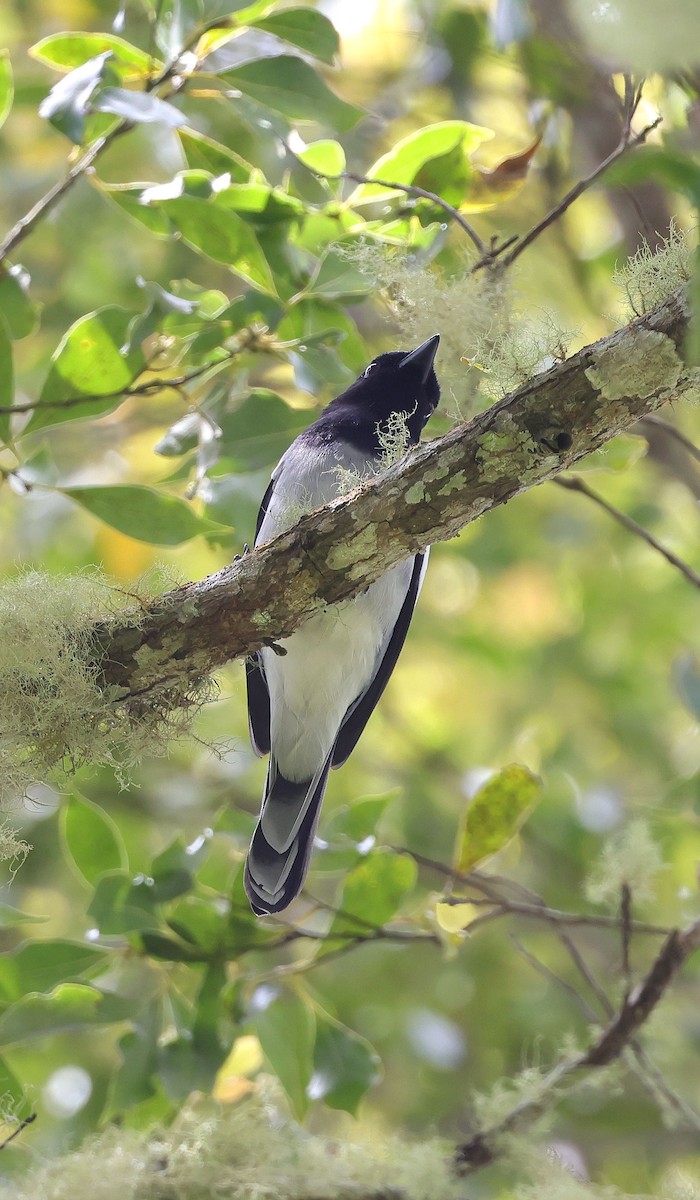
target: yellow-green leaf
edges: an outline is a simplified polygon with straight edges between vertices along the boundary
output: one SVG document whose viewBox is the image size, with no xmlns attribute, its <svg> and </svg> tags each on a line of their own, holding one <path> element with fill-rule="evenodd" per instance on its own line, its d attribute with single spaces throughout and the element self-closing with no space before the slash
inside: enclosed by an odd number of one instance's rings
<svg viewBox="0 0 700 1200">
<path fill-rule="evenodd" d="M 146 76 L 151 72 L 157 74 L 162 68 L 163 64 L 146 52 L 114 34 L 95 32 L 73 32 L 54 34 L 44 38 L 30 48 L 29 53 L 36 59 L 59 71 L 70 72 L 92 58 L 108 52 L 118 67 L 124 80 L 133 80 Z"/>
<path fill-rule="evenodd" d="M 542 785 L 540 780 L 526 768 L 517 764 L 511 764 L 490 778 L 475 795 L 467 811 L 457 843 L 455 859 L 456 869 L 464 875 L 485 859 L 490 857 L 504 847 L 518 831 L 541 796 Z"/>
<path fill-rule="evenodd" d="M 429 125 L 402 139 L 386 154 L 376 161 L 367 173 L 368 177 L 401 184 L 412 184 L 426 163 L 459 150 L 459 158 L 464 161 L 485 141 L 493 137 L 492 130 L 459 120 L 451 120 Z M 348 201 L 350 206 L 389 199 L 395 195 L 395 190 L 376 184 L 362 184 L 353 192 Z"/>
</svg>

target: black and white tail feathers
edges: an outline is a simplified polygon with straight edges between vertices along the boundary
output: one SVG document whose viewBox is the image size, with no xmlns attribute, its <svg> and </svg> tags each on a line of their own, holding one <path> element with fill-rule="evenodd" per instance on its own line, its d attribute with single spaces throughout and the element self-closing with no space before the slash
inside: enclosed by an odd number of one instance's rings
<svg viewBox="0 0 700 1200">
<path fill-rule="evenodd" d="M 320 773 L 310 780 L 301 783 L 288 780 L 280 773 L 274 760 L 270 761 L 259 821 L 251 843 L 245 869 L 244 883 L 253 911 L 258 915 L 271 914 L 285 909 L 299 892 L 306 875 L 313 846 L 314 835 L 327 782 L 332 756 L 329 755 Z"/>
</svg>

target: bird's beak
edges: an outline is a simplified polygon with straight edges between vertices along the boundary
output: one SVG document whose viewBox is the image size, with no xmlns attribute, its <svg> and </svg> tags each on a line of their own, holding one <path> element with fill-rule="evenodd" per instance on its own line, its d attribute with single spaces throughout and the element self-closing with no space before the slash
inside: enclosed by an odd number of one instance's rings
<svg viewBox="0 0 700 1200">
<path fill-rule="evenodd" d="M 440 339 L 437 333 L 407 355 L 400 364 L 399 369 L 412 368 L 418 373 L 422 383 L 426 382 L 433 365 Z"/>
</svg>

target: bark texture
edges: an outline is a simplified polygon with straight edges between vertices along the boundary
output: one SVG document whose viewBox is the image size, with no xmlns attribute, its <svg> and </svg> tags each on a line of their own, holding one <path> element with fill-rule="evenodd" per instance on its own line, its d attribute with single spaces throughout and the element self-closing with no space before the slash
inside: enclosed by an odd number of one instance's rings
<svg viewBox="0 0 700 1200">
<path fill-rule="evenodd" d="M 639 419 L 698 385 L 682 361 L 682 347 L 688 324 L 687 300 L 681 289 L 649 313 L 528 382 L 483 413 L 439 439 L 428 442 L 360 490 L 303 518 L 294 528 L 203 581 L 188 584 L 158 598 L 133 624 L 127 615 L 95 627 L 95 657 L 110 698 L 138 707 L 156 699 L 174 704 L 205 676 L 226 662 L 284 638 L 320 609 L 358 594 L 390 566 L 427 545 L 456 536 L 471 521 L 578 462 Z"/>
</svg>

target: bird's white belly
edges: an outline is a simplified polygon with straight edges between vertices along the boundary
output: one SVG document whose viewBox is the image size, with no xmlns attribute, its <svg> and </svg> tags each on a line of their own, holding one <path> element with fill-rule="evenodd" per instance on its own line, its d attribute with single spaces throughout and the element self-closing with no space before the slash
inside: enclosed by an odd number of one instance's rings
<svg viewBox="0 0 700 1200">
<path fill-rule="evenodd" d="M 282 657 L 267 649 L 261 652 L 270 695 L 272 746 L 280 769 L 287 778 L 300 781 L 312 777 L 328 754 L 337 736 L 340 724 L 347 710 L 366 688 L 375 674 L 398 617 L 409 585 L 413 563 L 409 560 L 394 567 L 355 599 L 331 606 L 326 611 L 311 618 L 296 632 L 281 643 L 288 653 Z"/>
</svg>

